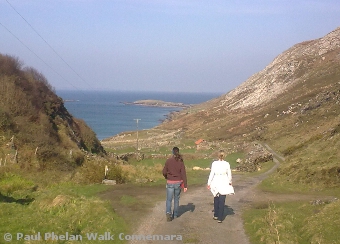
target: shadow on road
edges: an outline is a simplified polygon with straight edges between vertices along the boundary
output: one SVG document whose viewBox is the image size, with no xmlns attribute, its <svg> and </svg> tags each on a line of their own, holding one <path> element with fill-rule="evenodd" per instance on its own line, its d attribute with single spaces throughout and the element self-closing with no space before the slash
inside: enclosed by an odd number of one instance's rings
<svg viewBox="0 0 340 244">
<path fill-rule="evenodd" d="M 234 215 L 235 214 L 233 208 L 230 207 L 226 205 L 224 207 L 224 213 L 223 220 L 229 215 Z"/>
<path fill-rule="evenodd" d="M 189 203 L 186 205 L 180 205 L 178 211 L 179 216 L 180 216 L 186 212 L 191 211 L 189 212 L 194 212 L 195 208 L 195 205 L 193 203 Z"/>
<path fill-rule="evenodd" d="M 235 213 L 233 209 L 233 208 L 230 207 L 226 205 L 224 207 L 224 213 L 223 220 L 229 215 L 234 215 Z M 212 209 L 212 217 L 213 215 L 214 209 Z"/>
</svg>

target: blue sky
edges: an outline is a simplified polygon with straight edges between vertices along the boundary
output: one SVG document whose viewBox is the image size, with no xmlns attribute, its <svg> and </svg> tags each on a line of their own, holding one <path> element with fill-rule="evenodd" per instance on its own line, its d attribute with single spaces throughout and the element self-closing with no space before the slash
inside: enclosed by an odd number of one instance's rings
<svg viewBox="0 0 340 244">
<path fill-rule="evenodd" d="M 321 37 L 340 26 L 340 0 L 280 0 L 223 0 L 60 0 L 0 0 L 0 53 L 17 57 L 27 66 L 33 67 L 43 74 L 55 89 L 100 90 L 195 92 L 209 92 L 226 93 L 239 85 L 252 75 L 264 68 L 278 55 L 296 43 Z"/>
</svg>

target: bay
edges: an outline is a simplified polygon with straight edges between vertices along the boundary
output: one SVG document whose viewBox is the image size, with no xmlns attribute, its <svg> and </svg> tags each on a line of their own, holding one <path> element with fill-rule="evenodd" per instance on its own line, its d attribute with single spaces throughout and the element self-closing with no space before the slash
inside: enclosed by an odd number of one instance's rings
<svg viewBox="0 0 340 244">
<path fill-rule="evenodd" d="M 181 110 L 183 108 L 150 107 L 122 104 L 122 102 L 133 102 L 139 100 L 144 100 L 149 99 L 188 104 L 199 104 L 221 95 L 216 93 L 191 93 L 181 92 L 177 93 L 169 92 L 144 92 L 122 91 L 82 91 L 60 90 L 55 93 L 64 100 L 64 104 L 67 110 L 75 117 L 84 120 L 96 134 L 99 141 L 111 137 L 122 132 L 133 131 L 137 130 L 137 125 L 139 130 L 148 129 L 152 128 L 160 124 L 170 112 Z"/>
</svg>

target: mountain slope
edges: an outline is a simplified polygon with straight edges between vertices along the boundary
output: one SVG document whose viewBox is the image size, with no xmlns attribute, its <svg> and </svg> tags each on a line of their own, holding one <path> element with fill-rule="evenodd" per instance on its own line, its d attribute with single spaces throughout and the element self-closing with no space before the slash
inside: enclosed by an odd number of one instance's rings
<svg viewBox="0 0 340 244">
<path fill-rule="evenodd" d="M 188 109 L 172 115 L 168 121 L 160 126 L 162 128 L 185 129 L 189 134 L 193 131 L 200 136 L 205 135 L 214 139 L 219 138 L 210 133 L 206 133 L 207 129 L 212 130 L 212 128 L 219 130 L 219 127 L 223 128 L 225 132 L 230 132 L 233 128 L 241 125 L 250 124 L 255 120 L 256 116 L 263 116 L 267 113 L 275 117 L 280 115 L 284 110 L 288 110 L 291 105 L 295 103 L 307 103 L 309 99 L 315 97 L 318 93 L 336 91 L 339 80 L 340 44 L 339 38 L 340 34 L 340 28 L 338 28 L 322 38 L 315 40 L 301 43 L 294 46 L 280 55 L 270 64 L 265 69 L 254 75 L 235 89 L 220 97 L 194 107 L 189 111 Z M 262 123 L 264 118 L 259 118 Z"/>
<path fill-rule="evenodd" d="M 306 82 L 314 83 L 315 76 L 321 76 L 323 72 L 321 69 L 331 69 L 339 60 L 339 55 L 340 41 L 339 39 L 340 27 L 324 37 L 316 40 L 304 42 L 296 45 L 284 52 L 276 58 L 265 69 L 254 75 L 241 85 L 226 95 L 220 102 L 219 107 L 225 107 L 234 110 L 240 108 L 244 109 L 252 107 L 254 108 L 265 104 L 285 93 L 290 92 L 297 85 Z"/>
</svg>

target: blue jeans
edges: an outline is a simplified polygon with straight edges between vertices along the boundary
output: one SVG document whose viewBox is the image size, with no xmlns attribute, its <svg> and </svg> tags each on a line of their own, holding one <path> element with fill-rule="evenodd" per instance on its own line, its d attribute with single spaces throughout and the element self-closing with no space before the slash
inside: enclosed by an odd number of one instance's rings
<svg viewBox="0 0 340 244">
<path fill-rule="evenodd" d="M 226 197 L 226 195 L 221 195 L 214 197 L 214 217 L 217 217 L 219 221 L 222 221 L 224 216 L 224 208 Z"/>
<path fill-rule="evenodd" d="M 179 200 L 181 191 L 180 184 L 180 183 L 171 184 L 167 183 L 166 186 L 167 191 L 166 202 L 166 213 L 171 213 L 173 218 L 179 217 L 178 216 Z M 171 210 L 172 203 L 172 199 L 174 199 L 174 209 L 173 214 Z"/>
</svg>

